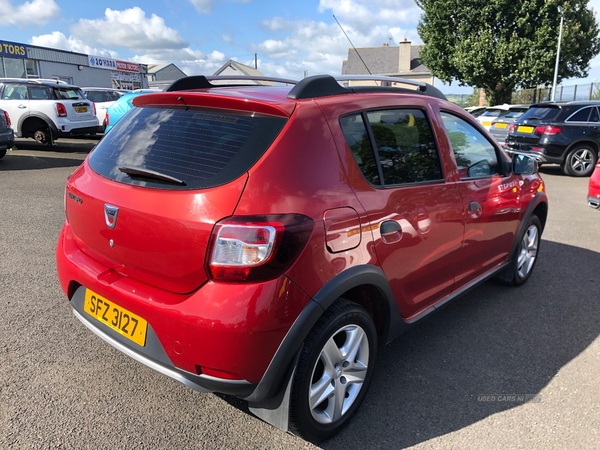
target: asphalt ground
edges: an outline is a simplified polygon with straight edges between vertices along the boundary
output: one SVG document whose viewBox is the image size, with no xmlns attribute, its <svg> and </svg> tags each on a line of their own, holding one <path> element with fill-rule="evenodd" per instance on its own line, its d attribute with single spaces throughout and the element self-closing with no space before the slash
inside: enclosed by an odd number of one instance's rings
<svg viewBox="0 0 600 450">
<path fill-rule="evenodd" d="M 357 416 L 339 436 L 319 446 L 325 449 L 576 449 L 600 449 L 600 307 L 598 292 L 600 260 L 599 213 L 586 205 L 587 180 L 563 176 L 557 167 L 542 167 L 550 201 L 550 211 L 535 272 L 524 287 L 511 288 L 489 281 L 457 300 L 380 351 L 371 389 Z M 80 164 L 97 140 L 74 139 L 58 141 L 57 147 L 42 147 L 31 141 L 22 141 L 0 161 L 0 445 L 0 449 L 296 449 L 317 447 L 276 429 L 249 414 L 243 402 L 224 396 L 198 393 L 130 359 L 96 337 L 75 318 L 57 282 L 54 258 L 55 245 L 63 219 L 64 179 Z"/>
</svg>

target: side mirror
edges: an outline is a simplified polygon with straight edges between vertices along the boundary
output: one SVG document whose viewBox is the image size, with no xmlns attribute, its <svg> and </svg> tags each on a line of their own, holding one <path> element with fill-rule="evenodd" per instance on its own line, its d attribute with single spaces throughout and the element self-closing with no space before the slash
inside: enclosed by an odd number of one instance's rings
<svg viewBox="0 0 600 450">
<path fill-rule="evenodd" d="M 512 159 L 512 172 L 517 175 L 532 175 L 538 172 L 538 165 L 537 161 L 533 158 L 529 156 L 522 154 L 513 154 Z"/>
</svg>

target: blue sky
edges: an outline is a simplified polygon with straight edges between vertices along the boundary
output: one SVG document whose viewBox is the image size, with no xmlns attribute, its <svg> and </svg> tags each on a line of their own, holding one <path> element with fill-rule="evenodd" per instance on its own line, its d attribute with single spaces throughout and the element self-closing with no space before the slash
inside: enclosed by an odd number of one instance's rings
<svg viewBox="0 0 600 450">
<path fill-rule="evenodd" d="M 212 74 L 230 58 L 252 66 L 257 52 L 259 70 L 266 75 L 300 79 L 306 70 L 310 74 L 326 73 L 341 74 L 342 61 L 347 58 L 349 43 L 332 16 L 335 15 L 356 47 L 379 46 L 388 42 L 393 45 L 406 38 L 416 44 L 422 43 L 415 28 L 421 13 L 413 0 L 299 0 L 293 1 L 235 0 L 105 0 L 101 2 L 86 0 L 0 0 L 0 39 L 62 49 L 144 63 L 174 63 L 188 74 Z M 585 80 L 566 80 L 565 85 L 595 81 L 600 81 L 600 56 L 593 60 L 589 78 Z M 472 88 L 462 88 L 455 84 L 441 89 L 447 93 L 469 93 Z M 591 0 L 589 5 L 600 12 L 600 0 Z"/>
</svg>

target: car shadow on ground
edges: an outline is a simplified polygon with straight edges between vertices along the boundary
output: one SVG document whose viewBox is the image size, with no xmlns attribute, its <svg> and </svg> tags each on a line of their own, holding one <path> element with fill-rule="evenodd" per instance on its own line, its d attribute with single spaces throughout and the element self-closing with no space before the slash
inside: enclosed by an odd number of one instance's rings
<svg viewBox="0 0 600 450">
<path fill-rule="evenodd" d="M 545 402 L 539 393 L 562 368 L 591 344 L 600 333 L 600 305 L 597 301 L 598 266 L 599 256 L 596 252 L 544 240 L 541 245 L 542 255 L 530 280 L 520 288 L 508 287 L 491 280 L 451 303 L 389 345 L 379 350 L 373 381 L 366 399 L 356 417 L 338 436 L 320 445 L 327 450 L 355 448 L 405 448 L 462 429 L 496 413 L 524 405 L 526 401 Z M 248 412 L 244 402 L 223 396 L 233 406 Z M 529 396 L 524 398 L 498 397 L 519 394 Z M 483 395 L 496 395 L 495 400 L 483 399 Z M 555 261 L 561 261 L 559 273 Z"/>
<path fill-rule="evenodd" d="M 51 146 L 39 144 L 31 139 L 18 139 L 15 146 L 0 160 L 0 171 L 38 170 L 42 169 L 64 167 L 76 167 L 80 165 L 87 155 L 97 143 L 100 138 L 94 138 L 86 137 L 86 139 L 73 139 L 57 141 L 56 145 Z"/>
</svg>

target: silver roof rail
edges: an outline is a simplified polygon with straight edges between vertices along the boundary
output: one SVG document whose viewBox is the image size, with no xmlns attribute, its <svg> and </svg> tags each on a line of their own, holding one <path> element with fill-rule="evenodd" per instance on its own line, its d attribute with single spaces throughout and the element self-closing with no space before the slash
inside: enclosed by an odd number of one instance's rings
<svg viewBox="0 0 600 450">
<path fill-rule="evenodd" d="M 420 88 L 427 87 L 427 83 L 421 82 L 399 77 L 395 77 L 372 75 L 342 75 L 333 77 L 338 81 L 375 81 L 395 83 L 399 83 L 414 86 Z"/>
</svg>

